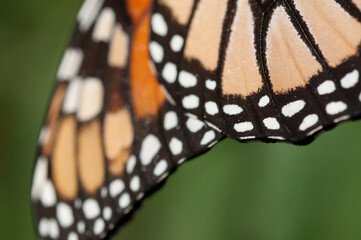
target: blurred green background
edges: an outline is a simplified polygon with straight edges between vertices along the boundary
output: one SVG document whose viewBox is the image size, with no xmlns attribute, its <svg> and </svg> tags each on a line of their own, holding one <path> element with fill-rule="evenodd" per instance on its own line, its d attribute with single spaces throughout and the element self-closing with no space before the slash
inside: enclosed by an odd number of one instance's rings
<svg viewBox="0 0 361 240">
<path fill-rule="evenodd" d="M 343 124 L 332 131 L 323 134 L 312 144 L 306 147 L 298 147 L 285 144 L 272 144 L 256 143 L 242 144 L 229 140 L 224 141 L 216 146 L 213 150 L 195 160 L 181 166 L 162 189 L 145 201 L 129 223 L 120 230 L 114 239 L 144 239 L 170 240 L 192 239 L 305 240 L 361 239 L 361 121 Z M 0 6 L 0 194 L 0 239 L 35 239 L 31 223 L 30 186 L 38 132 L 44 116 L 52 88 L 57 67 L 74 25 L 76 12 L 81 2 L 80 0 L 47 1 L 43 0 L 20 0 L 16 1 L 1 1 Z"/>
</svg>

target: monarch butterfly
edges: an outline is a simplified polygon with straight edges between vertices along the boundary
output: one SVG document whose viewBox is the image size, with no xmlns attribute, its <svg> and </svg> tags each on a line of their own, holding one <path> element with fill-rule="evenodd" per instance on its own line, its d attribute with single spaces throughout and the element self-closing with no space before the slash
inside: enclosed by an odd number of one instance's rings
<svg viewBox="0 0 361 240">
<path fill-rule="evenodd" d="M 36 208 L 39 239 L 104 239 L 124 221 L 145 195 L 153 191 L 179 164 L 207 150 L 226 136 L 243 141 L 254 139 L 266 141 L 283 141 L 299 144 L 309 143 L 316 134 L 345 120 L 360 118 L 361 100 L 359 45 L 361 38 L 361 1 L 321 0 L 317 1 L 295 0 L 230 0 L 154 0 L 86 0 L 78 13 L 77 28 L 58 70 L 56 86 L 46 119 L 39 138 L 39 149 L 33 177 L 32 200 Z"/>
</svg>

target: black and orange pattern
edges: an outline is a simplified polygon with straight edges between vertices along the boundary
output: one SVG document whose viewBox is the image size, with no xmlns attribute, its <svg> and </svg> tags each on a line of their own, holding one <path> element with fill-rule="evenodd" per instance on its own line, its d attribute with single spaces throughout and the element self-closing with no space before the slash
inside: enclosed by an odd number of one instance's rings
<svg viewBox="0 0 361 240">
<path fill-rule="evenodd" d="M 36 223 L 39 239 L 108 239 L 130 216 L 143 199 L 154 191 L 181 163 L 204 152 L 226 136 L 243 141 L 255 139 L 266 141 L 283 141 L 299 144 L 309 143 L 316 134 L 346 120 L 359 118 L 361 114 L 360 50 L 361 34 L 361 2 L 357 0 L 322 0 L 318 1 L 298 0 L 154 0 L 85 0 L 77 18 L 77 28 L 65 53 L 57 74 L 57 81 L 46 119 L 39 138 L 38 156 L 33 176 L 32 197 L 36 212 Z"/>
</svg>

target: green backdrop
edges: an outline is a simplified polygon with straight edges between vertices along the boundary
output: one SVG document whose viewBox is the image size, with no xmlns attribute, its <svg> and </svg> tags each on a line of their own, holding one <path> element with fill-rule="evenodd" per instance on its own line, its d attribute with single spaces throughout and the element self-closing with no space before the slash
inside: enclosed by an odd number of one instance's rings
<svg viewBox="0 0 361 240">
<path fill-rule="evenodd" d="M 197 239 L 294 240 L 318 240 L 361 239 L 361 121 L 344 124 L 329 132 L 323 134 L 311 145 L 304 147 L 298 147 L 285 144 L 254 143 L 242 144 L 229 140 L 225 140 L 208 153 L 182 166 L 168 181 L 162 189 L 145 201 L 129 223 L 120 230 L 114 239 L 155 239 L 160 240 Z M 0 6 L 0 199 L 0 239 L 35 239 L 31 220 L 30 189 L 32 169 L 35 153 L 38 132 L 44 116 L 52 88 L 57 67 L 74 25 L 76 12 L 81 0 L 45 1 L 16 0 L 18 1 L 1 1 Z"/>
</svg>

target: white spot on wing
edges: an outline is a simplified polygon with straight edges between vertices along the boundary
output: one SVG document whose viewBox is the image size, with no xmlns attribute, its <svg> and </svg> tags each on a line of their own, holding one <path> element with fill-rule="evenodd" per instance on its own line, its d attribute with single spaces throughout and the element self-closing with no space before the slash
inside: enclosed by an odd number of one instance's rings
<svg viewBox="0 0 361 240">
<path fill-rule="evenodd" d="M 81 234 L 83 234 L 85 231 L 85 227 L 86 227 L 84 222 L 83 221 L 79 221 L 77 225 L 77 231 Z"/>
<path fill-rule="evenodd" d="M 189 109 L 194 109 L 198 107 L 199 105 L 199 99 L 196 95 L 190 94 L 192 95 L 185 96 L 182 100 L 182 104 L 184 108 Z"/>
<path fill-rule="evenodd" d="M 358 83 L 359 79 L 359 71 L 357 70 L 355 70 L 347 74 L 342 78 L 340 82 L 341 82 L 341 86 L 346 89 L 352 88 L 353 87 Z"/>
<path fill-rule="evenodd" d="M 58 239 L 59 237 L 59 227 L 55 219 L 50 219 L 48 222 L 48 224 L 49 236 L 54 239 Z"/>
<path fill-rule="evenodd" d="M 112 36 L 116 18 L 114 11 L 109 7 L 105 7 L 102 11 L 98 19 L 94 28 L 92 38 L 94 42 L 98 42 L 102 41 L 105 42 L 109 42 Z"/>
<path fill-rule="evenodd" d="M 131 155 L 128 160 L 126 166 L 126 170 L 128 174 L 131 174 L 133 171 L 136 164 L 136 159 L 134 155 Z"/>
<path fill-rule="evenodd" d="M 184 43 L 184 39 L 179 35 L 174 35 L 171 40 L 170 43 L 171 48 L 173 52 L 179 52 L 182 48 Z"/>
<path fill-rule="evenodd" d="M 41 237 L 47 237 L 48 235 L 49 230 L 48 230 L 49 228 L 48 219 L 44 218 L 41 218 L 38 225 L 38 230 Z"/>
<path fill-rule="evenodd" d="M 176 112 L 172 111 L 170 111 L 166 113 L 164 117 L 164 126 L 165 130 L 169 130 L 175 128 L 178 124 L 178 118 Z"/>
<path fill-rule="evenodd" d="M 64 55 L 57 73 L 57 77 L 59 81 L 65 80 L 69 80 L 75 77 L 78 73 L 81 65 L 83 61 L 83 53 L 81 49 L 74 48 L 70 48 L 68 49 L 67 49 Z"/>
<path fill-rule="evenodd" d="M 329 94 L 335 91 L 336 89 L 335 83 L 334 82 L 330 80 L 326 80 L 317 87 L 317 92 L 318 90 L 319 95 L 324 95 Z"/>
<path fill-rule="evenodd" d="M 265 118 L 263 121 L 264 124 L 268 129 L 273 130 L 278 130 L 280 127 L 280 125 L 276 118 L 268 117 L 269 118 Z"/>
<path fill-rule="evenodd" d="M 67 228 L 71 226 L 74 222 L 74 218 L 72 210 L 70 206 L 65 203 L 60 202 L 60 203 L 57 204 L 56 211 L 56 215 L 60 225 L 64 228 Z"/>
<path fill-rule="evenodd" d="M 215 139 L 216 136 L 214 131 L 212 130 L 210 130 L 206 132 L 203 137 L 200 143 L 202 146 L 203 144 L 203 146 L 208 144 Z"/>
<path fill-rule="evenodd" d="M 219 112 L 218 107 L 216 103 L 212 101 L 209 101 L 205 103 L 205 108 L 206 112 L 210 115 L 214 115 L 218 113 Z"/>
<path fill-rule="evenodd" d="M 85 199 L 83 206 L 83 212 L 86 219 L 95 219 L 100 213 L 100 208 L 98 202 L 94 199 L 90 198 L 86 200 Z"/>
<path fill-rule="evenodd" d="M 269 97 L 266 95 L 264 96 L 260 99 L 259 104 L 258 102 L 259 107 L 264 107 L 268 105 L 270 101 Z"/>
<path fill-rule="evenodd" d="M 176 81 L 177 73 L 177 68 L 175 64 L 170 62 L 167 62 L 164 66 L 164 67 L 162 71 L 162 77 L 169 83 L 174 83 Z"/>
<path fill-rule="evenodd" d="M 282 111 L 283 115 L 287 117 L 291 117 L 298 113 L 299 112 L 304 108 L 306 104 L 304 100 L 299 100 L 289 103 L 283 107 L 282 106 Z"/>
<path fill-rule="evenodd" d="M 41 197 L 40 199 L 44 207 L 51 207 L 55 205 L 57 200 L 56 193 L 53 185 L 51 181 L 50 180 L 46 180 L 44 184 L 43 191 L 42 189 Z"/>
<path fill-rule="evenodd" d="M 154 13 L 151 19 L 151 27 L 154 33 L 155 33 L 161 36 L 166 36 L 168 31 L 168 27 L 166 22 L 164 18 L 161 14 L 157 13 Z"/>
<path fill-rule="evenodd" d="M 173 137 L 169 143 L 169 146 L 171 151 L 173 155 L 177 155 L 181 153 L 183 149 L 183 145 L 182 140 L 181 142 L 178 138 L 174 137 Z"/>
<path fill-rule="evenodd" d="M 120 208 L 125 209 L 123 208 L 127 208 L 129 206 L 131 201 L 130 196 L 128 193 L 124 193 L 119 199 L 119 204 Z"/>
<path fill-rule="evenodd" d="M 159 151 L 161 146 L 161 144 L 158 138 L 154 135 L 150 134 L 151 135 L 146 136 L 143 141 L 141 146 L 140 155 L 140 159 L 142 164 L 145 165 L 149 165 L 151 161 L 156 155 Z"/>
<path fill-rule="evenodd" d="M 86 0 L 82 6 L 79 12 L 77 17 L 79 24 L 79 29 L 84 32 L 88 30 L 93 23 L 97 16 L 103 4 L 104 0 Z"/>
<path fill-rule="evenodd" d="M 179 78 L 178 78 L 180 85 L 184 87 L 184 88 L 188 88 L 196 86 L 197 82 L 197 80 L 196 76 L 191 73 L 190 73 L 186 71 L 182 70 L 179 74 Z"/>
<path fill-rule="evenodd" d="M 244 110 L 241 107 L 235 104 L 227 104 L 229 105 L 224 105 L 223 108 L 224 113 L 228 114 L 229 115 L 235 115 L 239 114 Z"/>
<path fill-rule="evenodd" d="M 162 47 L 159 43 L 152 41 L 151 41 L 149 45 L 149 51 L 151 56 L 154 61 L 154 62 L 158 63 L 162 62 L 164 55 L 164 51 Z"/>
<path fill-rule="evenodd" d="M 326 112 L 331 115 L 335 115 L 340 113 L 346 110 L 347 109 L 347 105 L 343 102 L 342 101 L 338 101 L 336 102 L 331 102 L 327 104 L 326 108 Z"/>
<path fill-rule="evenodd" d="M 199 130 L 203 128 L 204 124 L 203 122 L 195 118 L 188 118 L 187 122 L 186 120 L 186 125 L 190 132 L 195 133 L 199 131 Z"/>
<path fill-rule="evenodd" d="M 168 164 L 166 160 L 163 159 L 159 161 L 155 167 L 153 171 L 153 174 L 158 177 L 162 175 L 167 170 Z"/>
<path fill-rule="evenodd" d="M 104 91 L 103 85 L 100 79 L 96 78 L 87 78 L 84 82 L 83 84 L 79 106 L 77 113 L 77 118 L 81 121 L 89 121 L 100 113 L 103 105 Z"/>
<path fill-rule="evenodd" d="M 48 161 L 46 157 L 42 156 L 40 156 L 37 161 L 35 168 L 32 185 L 31 194 L 33 201 L 34 201 L 38 200 L 41 195 L 42 192 L 47 179 L 48 165 Z"/>
<path fill-rule="evenodd" d="M 51 131 L 49 127 L 47 126 L 43 126 L 41 129 L 38 140 L 38 143 L 42 146 L 48 142 L 50 135 Z"/>
<path fill-rule="evenodd" d="M 137 192 L 140 188 L 140 180 L 139 176 L 133 176 L 130 182 L 130 188 L 133 192 Z"/>
<path fill-rule="evenodd" d="M 121 193 L 125 188 L 124 182 L 122 180 L 118 179 L 117 179 L 113 181 L 112 181 L 109 186 L 109 190 L 110 196 L 114 198 L 115 197 Z"/>
<path fill-rule="evenodd" d="M 71 232 L 70 234 L 69 232 L 68 239 L 66 240 L 78 240 L 79 239 L 77 234 L 75 232 Z"/>
<path fill-rule="evenodd" d="M 308 129 L 313 126 L 318 122 L 319 118 L 316 114 L 311 114 L 307 116 L 303 119 L 303 120 L 299 127 L 300 132 L 301 131 L 304 131 Z"/>
<path fill-rule="evenodd" d="M 77 111 L 80 98 L 80 96 L 82 84 L 81 78 L 74 78 L 70 83 L 66 91 L 66 92 L 63 104 L 62 109 L 65 114 L 71 114 L 76 112 Z"/>
<path fill-rule="evenodd" d="M 95 235 L 99 235 L 100 234 L 104 231 L 105 225 L 104 220 L 102 218 L 98 218 L 95 222 L 94 224 L 93 231 Z"/>
<path fill-rule="evenodd" d="M 112 215 L 112 210 L 109 206 L 105 206 L 107 207 L 104 207 L 103 212 L 103 218 L 107 221 L 111 219 Z"/>
<path fill-rule="evenodd" d="M 216 81 L 208 79 L 209 80 L 206 80 L 205 84 L 207 89 L 211 90 L 215 90 L 216 88 Z"/>
<path fill-rule="evenodd" d="M 240 122 L 242 123 L 238 123 L 234 125 L 234 129 L 238 132 L 246 132 L 252 130 L 254 128 L 252 123 L 250 122 Z"/>
</svg>

